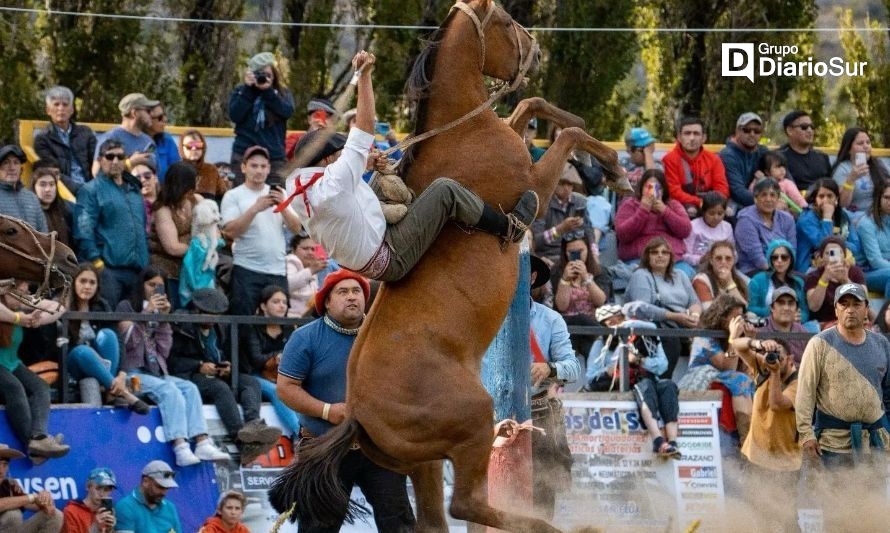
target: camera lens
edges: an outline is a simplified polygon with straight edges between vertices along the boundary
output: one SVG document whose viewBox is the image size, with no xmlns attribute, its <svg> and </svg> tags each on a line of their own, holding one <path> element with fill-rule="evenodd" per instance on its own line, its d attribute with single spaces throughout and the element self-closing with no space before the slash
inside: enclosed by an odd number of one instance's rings
<svg viewBox="0 0 890 533">
<path fill-rule="evenodd" d="M 774 351 L 773 352 L 769 352 L 765 354 L 765 362 L 769 364 L 773 364 L 778 362 L 779 358 L 779 353 Z"/>
</svg>

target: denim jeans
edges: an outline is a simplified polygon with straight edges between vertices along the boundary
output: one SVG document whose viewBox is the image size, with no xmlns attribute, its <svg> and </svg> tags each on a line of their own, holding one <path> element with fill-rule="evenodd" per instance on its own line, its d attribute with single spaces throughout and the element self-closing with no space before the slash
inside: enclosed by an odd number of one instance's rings
<svg viewBox="0 0 890 533">
<path fill-rule="evenodd" d="M 291 431 L 295 441 L 299 434 L 300 426 L 298 417 L 294 411 L 280 400 L 276 391 L 276 384 L 262 377 L 256 376 L 257 381 L 260 383 L 263 398 L 271 403 L 276 414 L 284 428 L 280 428 L 286 431 Z"/>
<path fill-rule="evenodd" d="M 870 291 L 875 291 L 881 293 L 885 299 L 890 298 L 890 268 L 885 268 L 866 272 L 865 273 L 866 285 Z"/>
<path fill-rule="evenodd" d="M 158 405 L 164 428 L 165 436 L 168 442 L 179 438 L 188 439 L 207 433 L 206 423 L 203 416 L 201 396 L 196 385 L 189 381 L 173 376 L 168 376 L 159 377 L 132 369 L 127 376 L 140 376 L 142 391 Z"/>
<path fill-rule="evenodd" d="M 120 347 L 118 337 L 113 330 L 106 328 L 99 331 L 96 338 L 91 345 L 84 344 L 76 346 L 68 353 L 67 360 L 70 375 L 79 381 L 88 377 L 96 378 L 104 388 L 109 389 L 113 379 L 118 370 L 120 358 Z M 103 359 L 110 361 L 110 368 L 106 368 Z"/>
<path fill-rule="evenodd" d="M 20 364 L 12 371 L 0 366 L 0 398 L 6 406 L 6 415 L 14 433 L 23 445 L 27 446 L 32 437 L 39 434 L 47 434 L 48 421 L 50 405 L 50 389 L 48 384 L 30 370 L 24 364 Z"/>
</svg>

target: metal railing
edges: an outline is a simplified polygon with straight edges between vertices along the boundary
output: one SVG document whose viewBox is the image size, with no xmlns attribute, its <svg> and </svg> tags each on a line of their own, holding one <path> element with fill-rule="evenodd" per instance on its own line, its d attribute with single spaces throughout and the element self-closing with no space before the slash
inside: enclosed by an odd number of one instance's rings
<svg viewBox="0 0 890 533">
<path fill-rule="evenodd" d="M 253 315 L 247 316 L 190 314 L 186 313 L 152 314 L 142 313 L 98 312 L 78 312 L 68 311 L 61 317 L 60 337 L 66 337 L 68 332 L 68 322 L 72 320 L 85 320 L 101 322 L 119 322 L 123 321 L 144 322 L 194 323 L 223 325 L 229 327 L 229 337 L 232 372 L 232 387 L 237 389 L 240 370 L 240 344 L 239 325 L 272 324 L 302 326 L 314 320 L 309 318 L 276 318 Z M 702 337 L 713 338 L 727 338 L 727 332 L 720 330 L 661 328 L 611 328 L 600 326 L 567 326 L 571 337 L 595 337 L 616 334 L 623 337 L 633 334 L 648 336 L 656 336 L 686 338 Z M 68 403 L 69 397 L 67 355 L 69 343 L 62 341 L 60 359 L 60 403 Z M 807 339 L 816 334 L 809 332 L 784 333 L 778 332 L 770 332 L 770 338 L 779 339 Z M 622 390 L 626 389 L 627 362 L 625 353 L 623 363 L 620 367 L 624 378 Z"/>
</svg>

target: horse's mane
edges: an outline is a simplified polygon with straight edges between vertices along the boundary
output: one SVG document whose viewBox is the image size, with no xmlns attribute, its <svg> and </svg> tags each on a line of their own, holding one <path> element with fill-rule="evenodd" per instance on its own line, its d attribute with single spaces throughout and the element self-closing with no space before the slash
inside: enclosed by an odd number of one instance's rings
<svg viewBox="0 0 890 533">
<path fill-rule="evenodd" d="M 422 133 L 426 130 L 427 101 L 432 83 L 434 65 L 437 52 L 449 23 L 455 11 L 451 10 L 441 26 L 423 40 L 425 45 L 416 58 L 406 81 L 405 90 L 409 104 L 413 109 L 415 127 L 413 131 L 413 136 Z M 411 164 L 414 161 L 419 144 L 413 144 L 405 151 L 399 163 L 397 173 L 402 176 L 406 175 Z"/>
</svg>

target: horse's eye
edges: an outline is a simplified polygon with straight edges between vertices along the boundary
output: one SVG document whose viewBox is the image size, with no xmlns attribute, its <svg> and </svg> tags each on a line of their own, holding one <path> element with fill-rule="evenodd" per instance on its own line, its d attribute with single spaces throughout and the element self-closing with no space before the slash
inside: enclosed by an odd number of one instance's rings
<svg viewBox="0 0 890 533">
<path fill-rule="evenodd" d="M 12 227 L 5 229 L 5 234 L 8 236 L 12 236 L 16 234 L 17 233 L 17 229 L 13 227 Z"/>
</svg>

